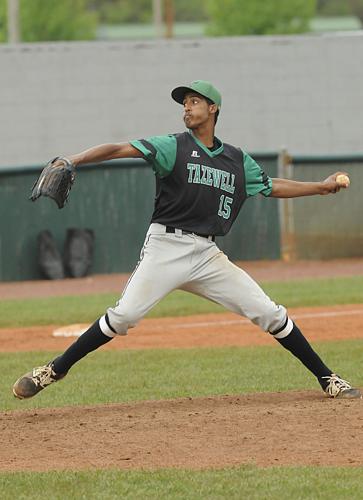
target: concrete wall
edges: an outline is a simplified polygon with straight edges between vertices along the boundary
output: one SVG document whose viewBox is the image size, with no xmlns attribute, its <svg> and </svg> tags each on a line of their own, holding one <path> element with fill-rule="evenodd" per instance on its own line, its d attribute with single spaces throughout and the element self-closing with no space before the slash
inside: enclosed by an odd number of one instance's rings
<svg viewBox="0 0 363 500">
<path fill-rule="evenodd" d="M 199 78 L 212 80 L 225 97 L 217 133 L 223 140 L 236 144 L 249 151 L 275 151 L 285 144 L 292 154 L 347 153 L 362 152 L 363 33 L 359 34 L 286 37 L 256 37 L 144 42 L 26 44 L 18 46 L 0 45 L 0 138 L 0 165 L 11 165 L 42 163 L 55 154 L 75 152 L 101 142 L 123 141 L 135 138 L 180 131 L 184 127 L 181 121 L 182 109 L 168 97 L 174 86 Z"/>
</svg>

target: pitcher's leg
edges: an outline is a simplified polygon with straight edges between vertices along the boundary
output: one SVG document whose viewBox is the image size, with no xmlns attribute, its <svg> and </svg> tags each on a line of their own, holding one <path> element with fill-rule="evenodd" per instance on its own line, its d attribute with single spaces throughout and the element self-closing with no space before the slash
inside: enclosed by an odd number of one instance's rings
<svg viewBox="0 0 363 500">
<path fill-rule="evenodd" d="M 228 309 L 239 314 L 247 317 L 254 323 L 260 326 L 264 331 L 268 332 L 285 348 L 301 361 L 304 366 L 314 374 L 324 391 L 333 397 L 355 398 L 360 397 L 360 391 L 351 387 L 349 383 L 341 379 L 328 368 L 303 335 L 299 329 L 288 316 L 285 308 L 273 302 L 249 275 L 229 261 L 223 253 L 218 253 L 191 283 L 187 284 L 184 288 L 219 303 Z"/>
<path fill-rule="evenodd" d="M 183 275 L 182 271 L 169 274 L 163 272 L 163 263 L 154 258 L 157 251 L 157 246 L 151 237 L 146 239 L 145 244 L 141 252 L 140 259 L 138 264 L 127 283 L 120 299 L 114 307 L 110 307 L 105 314 L 98 320 L 75 342 L 60 356 L 54 360 L 52 366 L 54 371 L 59 374 L 66 373 L 75 363 L 94 350 L 108 342 L 118 334 L 126 335 L 129 328 L 134 327 L 141 318 L 164 296 L 178 285 L 178 276 Z"/>
<path fill-rule="evenodd" d="M 120 299 L 114 307 L 108 308 L 106 313 L 98 320 L 72 345 L 63 354 L 53 362 L 53 368 L 56 373 L 66 373 L 74 363 L 89 353 L 109 341 L 118 334 L 126 335 L 129 328 L 134 327 L 159 300 L 179 285 L 186 272 L 180 250 L 175 249 L 172 240 L 165 239 L 162 241 L 152 235 L 148 235 L 140 255 L 140 260 L 134 271 L 127 282 Z M 165 272 L 165 257 L 170 255 L 174 252 L 174 256 L 179 255 L 180 265 L 176 266 L 173 273 Z"/>
<path fill-rule="evenodd" d="M 329 368 L 324 363 L 317 353 L 313 349 L 296 324 L 292 321 L 293 329 L 286 335 L 280 336 L 280 332 L 270 332 L 273 336 L 284 348 L 288 350 L 303 363 L 305 367 L 315 375 L 320 385 L 326 394 L 331 397 L 348 398 L 362 398 L 361 393 L 359 389 L 354 388 L 346 381 L 342 379 Z"/>
<path fill-rule="evenodd" d="M 56 358 L 52 361 L 52 369 L 57 374 L 66 374 L 72 366 L 86 355 L 112 340 L 113 337 L 104 334 L 101 329 L 99 320 L 97 320 L 61 355 Z"/>
<path fill-rule="evenodd" d="M 145 245 L 141 254 L 141 258 L 138 265 L 128 281 L 120 299 L 114 307 L 108 308 L 106 314 L 100 318 L 100 326 L 103 333 L 111 337 L 117 334 L 126 335 L 128 329 L 134 327 L 166 294 L 179 287 L 187 277 L 190 271 L 190 254 L 193 250 L 193 240 L 184 237 L 179 239 L 173 234 L 164 234 L 151 234 L 147 237 Z"/>
<path fill-rule="evenodd" d="M 205 297 L 224 306 L 225 308 L 238 314 L 246 317 L 263 330 L 267 332 L 276 331 L 282 328 L 281 335 L 285 332 L 290 332 L 292 328 L 292 322 L 286 322 L 287 314 L 286 310 L 283 306 L 275 304 L 265 293 L 259 285 L 245 272 L 230 261 L 223 252 L 218 252 L 208 261 L 207 265 L 203 266 L 190 282 L 183 285 L 183 289 Z"/>
<path fill-rule="evenodd" d="M 133 326 L 165 295 L 180 285 L 188 274 L 189 268 L 189 261 L 188 254 L 191 248 L 186 239 L 181 243 L 166 235 L 165 238 L 150 234 L 147 238 L 141 254 L 139 263 L 129 280 L 120 299 L 115 307 L 109 308 L 106 314 L 98 320 L 60 356 L 46 365 L 35 368 L 17 380 L 13 387 L 13 394 L 20 399 L 25 399 L 33 396 L 52 383 L 63 378 L 74 364 L 88 354 L 111 340 L 117 334 L 125 335 L 128 329 Z M 175 261 L 172 272 L 167 272 L 168 263 Z"/>
</svg>

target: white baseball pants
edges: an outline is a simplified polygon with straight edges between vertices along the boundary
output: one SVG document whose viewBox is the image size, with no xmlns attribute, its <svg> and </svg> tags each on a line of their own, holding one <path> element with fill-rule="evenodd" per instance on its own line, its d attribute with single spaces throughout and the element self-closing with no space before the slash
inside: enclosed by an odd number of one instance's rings
<svg viewBox="0 0 363 500">
<path fill-rule="evenodd" d="M 282 306 L 274 303 L 248 274 L 232 263 L 210 238 L 201 237 L 193 234 L 183 234 L 179 229 L 175 233 L 167 233 L 164 225 L 152 223 L 148 230 L 138 263 L 126 286 L 120 299 L 115 306 L 108 308 L 107 315 L 100 317 L 100 328 L 105 335 L 112 337 L 117 334 L 126 335 L 129 328 L 134 327 L 162 298 L 175 289 L 181 289 L 204 297 L 220 304 L 231 311 L 248 318 L 263 330 L 270 332 L 277 338 L 282 338 L 290 333 L 293 327 L 292 321 L 288 319 L 286 309 Z"/>
</svg>

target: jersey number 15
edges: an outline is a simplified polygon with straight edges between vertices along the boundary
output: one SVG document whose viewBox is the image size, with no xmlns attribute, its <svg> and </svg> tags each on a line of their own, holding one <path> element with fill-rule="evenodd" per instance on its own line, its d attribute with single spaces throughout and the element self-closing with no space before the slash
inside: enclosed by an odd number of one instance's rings
<svg viewBox="0 0 363 500">
<path fill-rule="evenodd" d="M 224 195 L 220 195 L 220 201 L 219 206 L 218 215 L 224 218 L 225 219 L 229 219 L 229 218 L 231 214 L 231 205 L 234 199 Z"/>
</svg>

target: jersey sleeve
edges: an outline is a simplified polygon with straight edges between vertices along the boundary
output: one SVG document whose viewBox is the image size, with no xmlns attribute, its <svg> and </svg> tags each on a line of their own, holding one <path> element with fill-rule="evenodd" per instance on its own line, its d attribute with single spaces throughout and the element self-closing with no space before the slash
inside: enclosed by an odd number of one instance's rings
<svg viewBox="0 0 363 500">
<path fill-rule="evenodd" d="M 176 137 L 173 135 L 167 135 L 163 136 L 153 136 L 146 139 L 142 139 L 130 141 L 130 144 L 141 152 L 146 160 L 151 164 L 155 173 L 161 177 L 165 177 L 170 174 L 174 167 L 176 159 L 177 146 Z"/>
<path fill-rule="evenodd" d="M 255 160 L 245 153 L 243 153 L 244 157 L 244 166 L 246 182 L 246 188 L 247 196 L 250 197 L 260 193 L 266 196 L 270 196 L 272 189 L 272 179 L 268 176 L 265 173 Z"/>
</svg>

